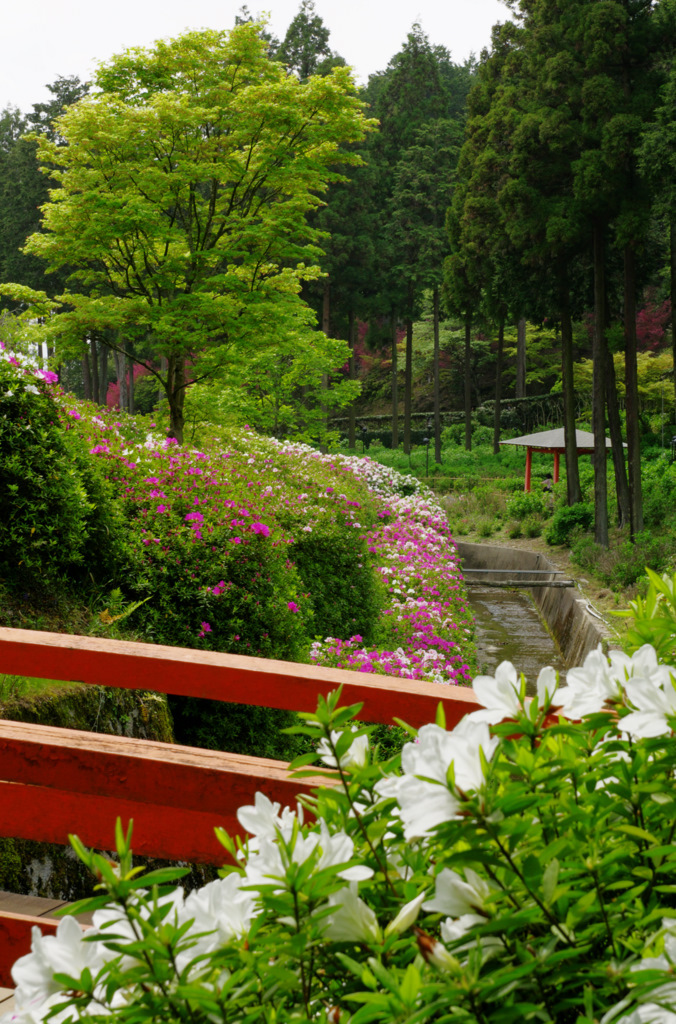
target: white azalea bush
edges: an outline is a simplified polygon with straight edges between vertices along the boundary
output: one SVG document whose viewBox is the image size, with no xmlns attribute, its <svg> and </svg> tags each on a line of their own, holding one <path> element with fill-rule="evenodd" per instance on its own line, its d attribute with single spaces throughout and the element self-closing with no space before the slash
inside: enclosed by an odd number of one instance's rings
<svg viewBox="0 0 676 1024">
<path fill-rule="evenodd" d="M 113 864 L 74 841 L 75 850 L 98 876 L 100 895 L 73 907 L 71 911 L 93 910 L 94 927 L 85 934 L 67 917 L 53 938 L 34 933 L 33 951 L 15 964 L 17 1021 L 85 1021 L 296 1022 L 478 1022 L 554 1021 L 598 1024 L 676 1021 L 676 669 L 659 663 L 653 648 L 646 645 L 633 655 L 592 653 L 558 688 L 555 671 L 545 668 L 537 682 L 537 699 L 526 699 L 524 681 L 509 663 L 473 682 L 482 707 L 448 730 L 442 716 L 413 734 L 399 757 L 382 763 L 368 742 L 369 729 L 354 720 L 359 707 L 339 708 L 339 693 L 331 694 L 298 728 L 314 741 L 318 754 L 299 757 L 295 770 L 317 776 L 319 758 L 326 778 L 296 809 L 283 809 L 260 794 L 238 813 L 245 840 L 220 833 L 228 863 L 220 879 L 188 895 L 175 885 L 179 869 L 149 873 L 131 866 L 129 839 L 118 826 L 119 863 Z"/>
</svg>

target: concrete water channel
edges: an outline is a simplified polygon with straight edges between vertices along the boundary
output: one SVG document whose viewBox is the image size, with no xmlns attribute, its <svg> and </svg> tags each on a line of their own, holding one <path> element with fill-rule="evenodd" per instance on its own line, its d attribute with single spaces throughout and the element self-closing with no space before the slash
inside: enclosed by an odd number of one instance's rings
<svg viewBox="0 0 676 1024">
<path fill-rule="evenodd" d="M 467 579 L 492 581 L 493 587 L 468 586 L 468 596 L 476 620 L 479 672 L 492 675 L 500 661 L 511 661 L 519 672 L 524 673 L 532 689 L 542 666 L 551 665 L 564 675 L 566 669 L 582 663 L 587 653 L 601 644 L 606 648 L 613 645 L 613 633 L 576 587 L 566 587 L 561 584 L 565 578 L 555 564 L 540 553 L 494 545 L 457 542 L 462 568 L 467 571 Z M 533 581 L 534 586 L 512 590 L 495 586 L 496 581 Z"/>
</svg>

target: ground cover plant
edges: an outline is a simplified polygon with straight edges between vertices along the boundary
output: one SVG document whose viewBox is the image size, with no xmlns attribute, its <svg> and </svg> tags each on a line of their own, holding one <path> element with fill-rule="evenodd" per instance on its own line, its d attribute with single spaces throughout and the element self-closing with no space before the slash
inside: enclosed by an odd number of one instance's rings
<svg viewBox="0 0 676 1024">
<path fill-rule="evenodd" d="M 509 662 L 473 682 L 483 707 L 448 732 L 442 717 L 413 734 L 399 758 L 379 763 L 368 743 L 369 728 L 353 721 L 358 707 L 340 708 L 339 694 L 331 694 L 299 727 L 317 750 L 297 762 L 302 772 L 316 759 L 326 768 L 325 784 L 303 800 L 315 817 L 272 803 L 260 794 L 237 814 L 246 842 L 220 832 L 227 865 L 220 879 L 187 895 L 173 887 L 181 869 L 147 874 L 131 866 L 130 836 L 117 827 L 119 864 L 113 865 L 72 838 L 74 848 L 99 879 L 99 897 L 72 907 L 94 911 L 94 928 L 86 936 L 69 916 L 51 938 L 34 931 L 32 952 L 14 964 L 18 1021 L 57 1020 L 298 1022 L 447 1021 L 500 1024 L 526 1020 L 608 1024 L 673 1021 L 676 1017 L 676 932 L 673 893 L 676 882 L 675 797 L 676 669 L 660 663 L 653 648 L 646 644 L 633 655 L 593 651 L 561 688 L 551 668 L 538 677 L 536 700 L 525 699 L 525 682 Z"/>
</svg>

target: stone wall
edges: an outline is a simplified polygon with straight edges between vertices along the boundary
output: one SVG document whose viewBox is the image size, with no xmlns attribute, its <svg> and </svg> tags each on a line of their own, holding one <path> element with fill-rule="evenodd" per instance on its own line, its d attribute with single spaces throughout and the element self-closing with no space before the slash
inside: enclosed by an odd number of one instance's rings
<svg viewBox="0 0 676 1024">
<path fill-rule="evenodd" d="M 605 649 L 617 643 L 606 623 L 591 608 L 587 600 L 576 587 L 570 588 L 539 587 L 523 589 L 531 595 L 547 626 L 561 648 L 567 667 L 582 664 L 586 655 L 601 643 Z M 456 542 L 463 567 L 475 569 L 547 570 L 552 571 L 551 580 L 566 578 L 561 575 L 555 575 L 556 566 L 541 553 L 495 545 Z"/>
</svg>

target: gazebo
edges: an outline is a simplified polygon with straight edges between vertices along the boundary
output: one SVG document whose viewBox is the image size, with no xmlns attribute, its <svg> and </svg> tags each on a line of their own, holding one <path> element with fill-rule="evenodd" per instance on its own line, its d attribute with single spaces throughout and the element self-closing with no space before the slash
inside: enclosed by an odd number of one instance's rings
<svg viewBox="0 0 676 1024">
<path fill-rule="evenodd" d="M 565 453 L 565 439 L 564 428 L 558 428 L 553 430 L 543 431 L 499 442 L 502 445 L 512 445 L 526 447 L 525 492 L 531 492 L 531 476 L 532 454 L 533 450 L 554 454 L 554 466 L 553 479 L 555 484 L 559 479 L 559 471 L 560 455 Z M 576 442 L 578 454 L 594 454 L 594 434 L 586 431 L 576 430 Z M 606 448 L 612 448 L 612 441 L 606 437 Z"/>
</svg>

